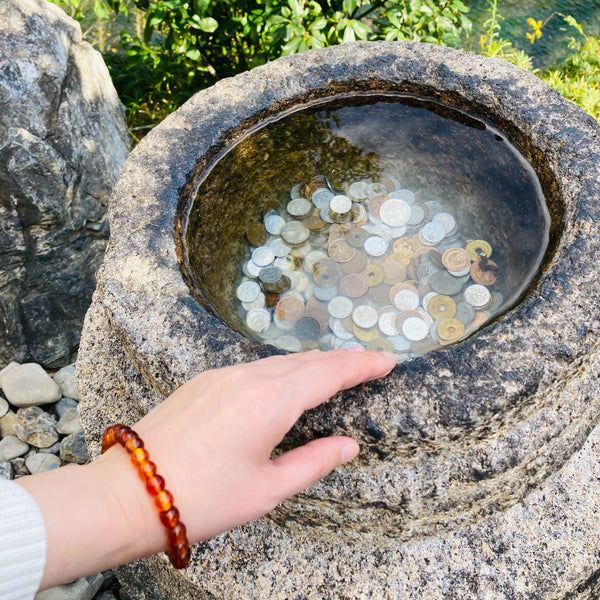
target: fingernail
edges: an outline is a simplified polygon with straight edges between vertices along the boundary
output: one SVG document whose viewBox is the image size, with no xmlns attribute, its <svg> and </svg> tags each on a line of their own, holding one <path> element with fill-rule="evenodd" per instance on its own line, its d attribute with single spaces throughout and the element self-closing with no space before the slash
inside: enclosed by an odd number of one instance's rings
<svg viewBox="0 0 600 600">
<path fill-rule="evenodd" d="M 395 355 L 391 352 L 387 351 L 383 351 L 382 354 L 388 358 L 392 359 L 392 360 L 396 361 L 396 359 Z"/>
<path fill-rule="evenodd" d="M 363 346 L 359 345 L 346 349 L 348 350 L 345 351 L 350 352 L 365 352 L 365 348 Z"/>
<path fill-rule="evenodd" d="M 340 465 L 350 461 L 355 458 L 358 454 L 360 449 L 357 444 L 353 443 L 344 446 L 341 451 L 341 458 Z"/>
</svg>

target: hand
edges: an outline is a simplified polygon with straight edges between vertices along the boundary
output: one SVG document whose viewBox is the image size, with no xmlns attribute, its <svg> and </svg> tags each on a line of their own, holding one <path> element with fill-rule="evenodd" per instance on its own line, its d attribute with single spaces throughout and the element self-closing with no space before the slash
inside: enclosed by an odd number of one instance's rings
<svg viewBox="0 0 600 600">
<path fill-rule="evenodd" d="M 140 436 L 173 496 L 187 530 L 190 542 L 206 539 L 266 513 L 284 499 L 308 487 L 340 464 L 355 457 L 359 449 L 355 440 L 341 436 L 322 438 L 271 459 L 272 452 L 303 412 L 321 404 L 338 391 L 386 374 L 396 365 L 393 356 L 385 353 L 341 351 L 314 352 L 272 357 L 254 362 L 202 373 L 187 383 L 132 427 Z M 72 467 L 18 481 L 36 497 L 45 517 L 49 537 L 48 560 L 43 582 L 46 586 L 105 569 L 166 548 L 166 533 L 159 521 L 153 502 L 123 448 L 115 446 L 91 464 L 77 469 Z M 55 490 L 61 485 L 70 488 L 70 497 L 84 489 L 94 490 L 76 504 L 87 503 L 87 515 L 69 515 L 68 524 L 61 520 L 56 524 L 56 502 L 44 503 L 43 475 Z M 81 472 L 64 474 L 62 482 L 50 482 L 51 476 L 61 471 Z M 70 564 L 64 555 L 64 547 L 75 548 Z M 65 529 L 74 528 L 72 540 L 65 540 Z M 85 553 L 74 542 L 83 537 Z M 85 523 L 85 534 L 77 530 L 78 524 Z"/>
</svg>

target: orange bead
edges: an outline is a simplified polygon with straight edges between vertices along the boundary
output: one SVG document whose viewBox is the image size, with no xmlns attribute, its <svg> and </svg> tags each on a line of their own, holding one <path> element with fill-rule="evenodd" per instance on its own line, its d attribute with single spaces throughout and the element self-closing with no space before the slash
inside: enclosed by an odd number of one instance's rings
<svg viewBox="0 0 600 600">
<path fill-rule="evenodd" d="M 103 453 L 111 447 L 117 442 L 116 431 L 114 426 L 109 426 L 104 432 L 102 438 L 102 451 Z"/>
<path fill-rule="evenodd" d="M 161 512 L 166 512 L 172 507 L 173 503 L 173 497 L 171 493 L 167 490 L 163 490 L 158 493 L 154 499 L 155 505 Z"/>
<path fill-rule="evenodd" d="M 127 440 L 125 444 L 125 448 L 128 452 L 132 452 L 136 449 L 145 447 L 144 446 L 144 442 L 136 435 Z"/>
<path fill-rule="evenodd" d="M 157 468 L 154 462 L 148 460 L 148 461 L 141 465 L 140 463 L 138 473 L 140 477 L 144 482 L 152 478 L 156 474 Z"/>
<path fill-rule="evenodd" d="M 140 467 L 148 462 L 149 457 L 149 453 L 145 449 L 140 447 L 135 449 L 131 453 L 131 460 L 134 466 Z"/>
<path fill-rule="evenodd" d="M 167 555 L 171 563 L 175 568 L 180 569 L 186 567 L 189 563 L 191 556 L 191 550 L 187 541 L 182 543 L 175 546 L 171 546 L 168 550 Z"/>
<path fill-rule="evenodd" d="M 173 527 L 169 529 L 168 536 L 168 541 L 170 546 L 180 544 L 185 541 L 187 542 L 186 531 L 186 526 L 182 523 L 178 523 Z"/>
<path fill-rule="evenodd" d="M 168 528 L 172 528 L 179 523 L 179 513 L 178 509 L 173 505 L 170 509 L 164 512 L 160 512 L 159 514 L 161 522 L 164 526 Z"/>
<path fill-rule="evenodd" d="M 160 492 L 164 491 L 165 481 L 163 477 L 158 474 L 156 474 L 146 482 L 146 487 L 149 493 L 153 496 L 157 496 Z M 168 510 L 169 506 L 168 508 L 163 510 Z"/>
</svg>

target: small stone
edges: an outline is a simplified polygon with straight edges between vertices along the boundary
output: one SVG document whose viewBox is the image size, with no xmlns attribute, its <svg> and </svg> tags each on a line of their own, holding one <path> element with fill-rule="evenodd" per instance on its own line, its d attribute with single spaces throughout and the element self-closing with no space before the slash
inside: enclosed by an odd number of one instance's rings
<svg viewBox="0 0 600 600">
<path fill-rule="evenodd" d="M 103 579 L 101 574 L 85 577 L 74 581 L 70 583 L 50 588 L 39 593 L 35 596 L 35 600 L 92 600 L 102 585 Z"/>
<path fill-rule="evenodd" d="M 29 472 L 33 474 L 48 471 L 60 467 L 61 463 L 60 459 L 55 455 L 47 453 L 36 453 L 26 458 L 25 463 Z"/>
<path fill-rule="evenodd" d="M 0 440 L 0 460 L 10 460 L 15 458 L 24 456 L 29 450 L 29 445 L 13 435 L 9 435 Z"/>
<path fill-rule="evenodd" d="M 7 480 L 13 480 L 13 468 L 11 462 L 8 460 L 0 460 L 0 479 Z"/>
<path fill-rule="evenodd" d="M 12 361 L 5 367 L 1 370 L 0 371 L 0 387 L 3 378 L 6 373 L 16 367 L 19 366 L 19 363 Z"/>
<path fill-rule="evenodd" d="M 62 397 L 54 406 L 54 411 L 58 418 L 58 419 L 62 418 L 66 411 L 71 408 L 78 406 L 78 402 L 75 399 L 67 397 Z"/>
<path fill-rule="evenodd" d="M 12 436 L 16 435 L 14 427 L 16 422 L 16 415 L 11 409 L 2 417 L 0 417 L 0 437 Z"/>
<path fill-rule="evenodd" d="M 20 407 L 25 407 L 41 405 L 56 402 L 61 398 L 61 393 L 58 385 L 44 370 L 39 364 L 33 363 L 26 363 L 21 365 L 16 366 L 4 374 L 0 384 L 5 395 L 9 402 L 15 406 Z"/>
<path fill-rule="evenodd" d="M 79 421 L 79 417 L 78 413 L 77 408 L 69 408 L 65 413 L 58 422 L 56 429 L 60 434 L 66 435 L 76 433 L 82 429 Z"/>
<path fill-rule="evenodd" d="M 50 446 L 45 448 L 40 448 L 37 450 L 41 453 L 46 453 L 53 454 L 58 456 L 60 451 L 60 441 L 56 442 Z"/>
<path fill-rule="evenodd" d="M 77 400 L 79 400 L 79 394 L 76 383 L 75 376 L 75 365 L 69 365 L 61 369 L 55 374 L 53 379 L 59 386 L 63 396 Z"/>
<path fill-rule="evenodd" d="M 7 401 L 4 398 L 0 397 L 0 418 L 7 414 L 9 410 L 9 405 Z"/>
<path fill-rule="evenodd" d="M 57 422 L 55 417 L 37 406 L 29 406 L 31 407 L 22 408 L 17 411 L 17 421 L 15 425 L 15 431 L 18 438 L 38 448 L 44 448 L 52 445 L 59 439 L 59 435 L 56 429 Z"/>
<path fill-rule="evenodd" d="M 27 470 L 25 458 L 21 457 L 10 460 L 13 470 L 13 479 L 16 479 L 20 477 L 25 476 L 30 474 L 28 468 Z"/>
<path fill-rule="evenodd" d="M 79 464 L 83 464 L 87 461 L 89 457 L 83 431 L 68 435 L 61 441 L 60 454 L 61 459 L 65 462 L 70 462 Z"/>
</svg>

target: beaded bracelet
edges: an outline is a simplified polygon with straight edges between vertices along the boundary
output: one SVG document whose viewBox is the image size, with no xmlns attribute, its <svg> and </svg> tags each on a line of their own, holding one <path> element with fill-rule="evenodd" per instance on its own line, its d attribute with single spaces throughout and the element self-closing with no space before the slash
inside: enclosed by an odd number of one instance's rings
<svg viewBox="0 0 600 600">
<path fill-rule="evenodd" d="M 102 454 L 116 443 L 122 445 L 131 457 L 131 461 L 136 468 L 141 479 L 145 482 L 147 490 L 154 498 L 154 503 L 158 510 L 161 523 L 165 526 L 168 532 L 168 548 L 167 555 L 172 565 L 178 569 L 186 567 L 190 560 L 191 552 L 186 534 L 186 527 L 179 519 L 179 511 L 173 504 L 173 496 L 165 487 L 165 479 L 157 473 L 155 463 L 149 460 L 149 454 L 137 433 L 130 428 L 121 424 L 114 424 L 105 430 L 102 437 Z"/>
</svg>

